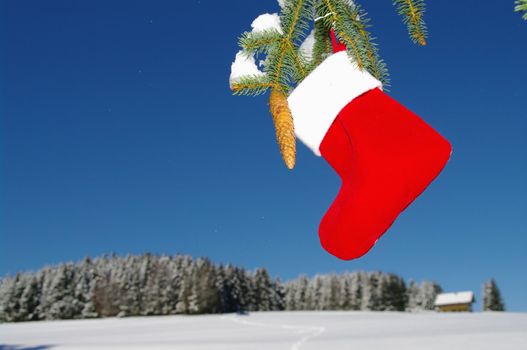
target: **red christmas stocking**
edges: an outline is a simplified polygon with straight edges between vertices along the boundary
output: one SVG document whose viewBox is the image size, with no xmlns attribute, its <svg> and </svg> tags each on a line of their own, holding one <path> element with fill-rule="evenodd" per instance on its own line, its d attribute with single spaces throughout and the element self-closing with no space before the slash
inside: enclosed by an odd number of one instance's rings
<svg viewBox="0 0 527 350">
<path fill-rule="evenodd" d="M 320 223 L 319 234 L 321 244 L 328 252 L 344 260 L 357 258 L 367 253 L 392 224 L 400 213 L 419 196 L 442 170 L 451 155 L 451 146 L 442 136 L 415 114 L 381 91 L 381 83 L 368 73 L 357 68 L 344 51 L 333 54 L 320 65 L 293 91 L 288 100 L 293 115 L 297 137 L 318 155 L 322 155 L 341 177 L 342 186 L 335 200 Z"/>
</svg>

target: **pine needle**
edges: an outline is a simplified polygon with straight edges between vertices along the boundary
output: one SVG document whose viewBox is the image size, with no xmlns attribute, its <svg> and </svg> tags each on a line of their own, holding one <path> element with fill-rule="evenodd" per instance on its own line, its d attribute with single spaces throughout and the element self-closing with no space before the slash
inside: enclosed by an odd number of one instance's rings
<svg viewBox="0 0 527 350">
<path fill-rule="evenodd" d="M 344 20 L 345 6 L 347 9 L 347 4 L 338 0 L 321 0 L 320 5 L 321 13 L 323 13 L 323 21 L 327 23 L 328 26 L 333 26 L 337 35 L 345 44 L 360 69 L 364 69 L 366 63 L 363 56 L 363 53 L 360 47 L 360 38 L 357 38 L 357 34 L 346 24 L 350 23 Z"/>
<path fill-rule="evenodd" d="M 239 95 L 256 96 L 265 93 L 268 89 L 273 87 L 273 85 L 266 76 L 252 75 L 247 75 L 239 78 L 236 82 L 232 84 L 231 89 L 234 95 Z"/>
<path fill-rule="evenodd" d="M 527 20 L 527 0 L 516 0 L 515 5 L 516 3 L 515 10 L 517 12 L 525 12 L 522 17 L 525 20 Z"/>
<path fill-rule="evenodd" d="M 331 48 L 330 33 L 330 29 L 321 21 L 317 21 L 314 25 L 314 29 L 315 43 L 313 49 L 313 58 L 309 70 L 313 70 L 315 68 L 326 58 L 330 55 L 332 50 Z"/>
<path fill-rule="evenodd" d="M 385 63 L 380 59 L 372 37 L 367 28 L 369 20 L 359 6 L 354 3 L 350 4 L 347 0 L 320 0 L 317 9 L 317 14 L 323 23 L 326 30 L 333 28 L 337 36 L 346 46 L 350 55 L 359 68 L 367 70 L 371 74 L 382 82 L 385 86 L 389 85 L 388 72 Z"/>
<path fill-rule="evenodd" d="M 423 17 L 425 10 L 425 4 L 424 0 L 393 0 L 393 3 L 396 7 L 399 15 L 403 16 L 403 23 L 407 25 L 408 30 L 410 37 L 413 42 L 423 46 L 426 45 L 427 31 L 426 25 L 423 19 Z"/>
<path fill-rule="evenodd" d="M 247 32 L 243 33 L 239 40 L 239 46 L 246 52 L 251 55 L 257 53 L 266 52 L 270 45 L 277 43 L 281 39 L 281 35 L 276 29 L 272 29 L 259 32 Z"/>
</svg>

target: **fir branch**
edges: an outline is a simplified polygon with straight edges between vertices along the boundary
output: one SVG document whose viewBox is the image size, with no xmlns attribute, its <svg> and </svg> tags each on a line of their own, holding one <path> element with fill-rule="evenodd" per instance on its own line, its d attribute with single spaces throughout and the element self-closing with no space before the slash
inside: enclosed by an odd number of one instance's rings
<svg viewBox="0 0 527 350">
<path fill-rule="evenodd" d="M 275 29 L 272 29 L 259 32 L 247 32 L 243 33 L 239 40 L 239 46 L 246 52 L 250 55 L 252 55 L 255 53 L 265 52 L 268 48 L 271 45 L 278 42 L 281 38 L 281 34 Z"/>
<path fill-rule="evenodd" d="M 267 59 L 270 63 L 265 66 L 265 70 L 268 74 L 273 85 L 280 88 L 285 94 L 290 89 L 290 85 L 292 78 L 298 82 L 306 76 L 307 70 L 299 63 L 297 46 L 308 27 L 311 16 L 311 11 L 313 7 L 313 0 L 292 0 L 285 3 L 280 17 L 284 33 L 278 45 L 269 50 Z"/>
<path fill-rule="evenodd" d="M 286 37 L 291 42 L 295 44 L 300 44 L 306 31 L 309 31 L 312 18 L 314 3 L 315 0 L 289 0 L 291 1 L 286 1 L 280 17 L 281 25 Z"/>
<path fill-rule="evenodd" d="M 365 69 L 371 74 L 381 81 L 385 87 L 389 85 L 388 71 L 384 62 L 379 57 L 377 48 L 371 35 L 368 30 L 369 22 L 365 12 L 357 5 L 346 0 L 322 0 L 318 3 L 317 10 L 318 21 L 315 25 L 315 29 L 322 28 L 317 32 L 329 38 L 329 31 L 332 27 L 341 41 L 346 45 L 349 54 L 360 69 Z M 324 51 L 322 44 L 316 44 L 316 62 Z M 327 52 L 331 50 L 329 39 L 323 39 L 316 35 L 317 41 L 322 39 L 324 44 L 329 45 L 329 50 Z"/>
<path fill-rule="evenodd" d="M 310 71 L 317 67 L 321 62 L 331 54 L 330 28 L 326 26 L 324 22 L 319 20 L 314 23 L 314 29 L 315 43 L 313 49 L 313 58 L 311 63 L 308 69 Z"/>
<path fill-rule="evenodd" d="M 515 8 L 515 12 L 525 12 L 522 17 L 525 20 L 527 20 L 527 0 L 516 0 L 515 3 L 516 4 Z"/>
<path fill-rule="evenodd" d="M 283 29 L 286 34 L 281 43 L 281 52 L 279 57 L 279 61 L 277 67 L 279 73 L 284 63 L 284 59 L 286 58 L 287 52 L 291 45 L 291 41 L 293 37 L 293 33 L 297 30 L 297 24 L 299 20 L 304 0 L 297 0 L 295 4 L 291 1 L 284 6 L 284 12 L 281 17 L 283 25 Z"/>
<path fill-rule="evenodd" d="M 355 3 L 348 7 L 348 15 L 347 17 L 351 19 L 353 24 L 357 29 L 363 38 L 365 49 L 367 53 L 369 63 L 368 70 L 372 75 L 382 82 L 384 86 L 389 86 L 389 74 L 386 65 L 383 60 L 379 58 L 378 50 L 373 38 L 367 29 L 371 26 L 369 24 L 370 20 L 366 13 L 359 5 Z"/>
<path fill-rule="evenodd" d="M 273 87 L 273 85 L 270 81 L 267 76 L 261 75 L 247 75 L 241 77 L 235 82 L 231 85 L 231 89 L 234 95 L 241 95 L 256 96 L 265 93 L 268 89 Z"/>
<path fill-rule="evenodd" d="M 425 5 L 424 0 L 394 0 L 393 2 L 397 9 L 399 15 L 403 16 L 403 23 L 407 25 L 408 30 L 410 37 L 413 42 L 423 46 L 426 45 L 427 30 L 426 25 L 423 19 L 423 15 L 425 11 Z"/>
<path fill-rule="evenodd" d="M 393 0 L 393 3 L 396 8 L 399 15 L 403 16 L 403 23 L 407 25 L 408 30 L 410 37 L 413 42 L 423 46 L 426 45 L 427 29 L 423 17 L 425 10 L 425 4 L 424 0 Z"/>
<path fill-rule="evenodd" d="M 308 72 L 307 63 L 305 58 L 291 43 L 287 46 L 289 46 L 289 50 L 288 54 L 292 56 L 291 57 L 294 62 L 295 71 L 293 77 L 296 82 L 300 82 L 302 80 L 307 76 Z"/>
<path fill-rule="evenodd" d="M 346 17 L 348 17 L 348 4 L 341 0 L 323 0 L 319 2 L 319 6 L 317 12 L 328 27 L 333 27 L 339 39 L 343 41 L 348 49 L 348 51 L 355 60 L 359 68 L 363 69 L 367 67 L 368 63 L 367 56 L 363 46 L 361 35 Z"/>
</svg>

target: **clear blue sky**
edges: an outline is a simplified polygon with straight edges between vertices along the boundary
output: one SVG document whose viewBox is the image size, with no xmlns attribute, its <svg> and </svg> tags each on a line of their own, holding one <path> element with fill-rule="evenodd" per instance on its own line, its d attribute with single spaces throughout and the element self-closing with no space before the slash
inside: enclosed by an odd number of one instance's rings
<svg viewBox="0 0 527 350">
<path fill-rule="evenodd" d="M 105 253 L 186 253 L 195 256 L 207 256 L 217 262 L 230 262 L 248 267 L 266 266 L 272 274 L 287 280 L 299 274 L 363 269 L 395 272 L 407 278 L 437 280 L 447 290 L 474 290 L 479 297 L 482 281 L 495 276 L 510 310 L 527 311 L 527 228 L 527 100 L 527 22 L 513 11 L 513 1 L 428 1 L 429 46 L 422 48 L 413 46 L 389 1 L 361 0 L 371 16 L 381 52 L 391 71 L 391 95 L 419 114 L 452 142 L 455 152 L 445 171 L 406 212 L 365 258 L 345 263 L 327 254 L 318 244 L 317 225 L 339 189 L 340 179 L 322 158 L 317 158 L 303 146 L 299 146 L 296 170 L 287 172 L 279 156 L 266 98 L 233 97 L 228 88 L 230 65 L 237 50 L 237 37 L 259 13 L 278 11 L 276 0 L 256 1 L 74 1 L 0 0 L 0 76 L 1 158 L 0 275 Z"/>
</svg>

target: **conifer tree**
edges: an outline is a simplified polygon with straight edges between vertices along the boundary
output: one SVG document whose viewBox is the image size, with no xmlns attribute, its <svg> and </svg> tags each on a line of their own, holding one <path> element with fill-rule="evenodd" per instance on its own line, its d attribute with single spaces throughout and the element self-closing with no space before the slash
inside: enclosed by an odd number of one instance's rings
<svg viewBox="0 0 527 350">
<path fill-rule="evenodd" d="M 432 282 L 424 281 L 419 284 L 415 283 L 414 281 L 410 281 L 409 285 L 407 289 L 406 298 L 407 300 L 405 309 L 412 312 L 419 311 L 434 310 L 435 306 L 434 304 L 437 294 L 442 293 L 442 288 L 436 283 Z"/>
<path fill-rule="evenodd" d="M 339 296 L 337 300 L 338 305 L 336 309 L 343 310 L 350 310 L 352 301 L 351 287 L 351 283 L 349 273 L 345 273 L 345 274 L 341 276 L 337 280 L 339 283 L 338 289 L 339 288 L 338 294 Z"/>
<path fill-rule="evenodd" d="M 361 306 L 361 301 L 363 297 L 363 291 L 362 282 L 364 278 L 364 273 L 360 272 L 351 274 L 350 279 L 350 306 L 351 310 L 360 310 Z"/>
<path fill-rule="evenodd" d="M 48 297 L 49 309 L 47 312 L 47 319 L 72 319 L 77 313 L 78 304 L 74 296 L 73 286 L 74 274 L 74 267 L 70 264 L 66 264 L 60 266 L 56 272 L 50 286 Z"/>
<path fill-rule="evenodd" d="M 256 270 L 253 277 L 254 283 L 254 291 L 253 310 L 268 311 L 272 310 L 272 284 L 269 276 L 266 270 L 261 268 Z"/>
<path fill-rule="evenodd" d="M 227 312 L 229 299 L 229 291 L 227 288 L 227 283 L 226 278 L 225 269 L 223 265 L 219 265 L 216 269 L 215 278 L 215 286 L 218 293 L 218 310 L 222 313 Z"/>
<path fill-rule="evenodd" d="M 484 283 L 483 288 L 483 306 L 482 304 L 483 311 L 505 311 L 505 307 L 499 288 L 493 278 Z"/>
<path fill-rule="evenodd" d="M 384 309 L 382 310 L 395 311 L 404 311 L 407 303 L 407 297 L 406 295 L 407 289 L 403 280 L 403 279 L 393 274 L 387 274 L 383 275 L 382 282 L 384 287 L 382 299 L 383 299 Z"/>
<path fill-rule="evenodd" d="M 24 291 L 26 286 L 26 282 L 27 278 L 22 274 L 17 274 L 15 278 L 11 279 L 11 283 L 4 284 L 9 288 L 6 296 L 4 300 L 4 304 L 2 308 L 5 320 L 11 322 L 16 322 L 25 320 L 25 315 L 21 313 L 21 307 L 20 303 L 21 297 Z"/>
<path fill-rule="evenodd" d="M 38 320 L 38 310 L 40 294 L 40 289 L 39 280 L 37 276 L 30 276 L 26 281 L 26 285 L 20 299 L 20 314 L 23 320 L 33 321 Z"/>
<path fill-rule="evenodd" d="M 218 313 L 219 295 L 217 287 L 214 267 L 208 259 L 200 258 L 194 262 L 193 280 L 192 284 L 193 288 L 191 298 L 195 297 L 196 308 L 193 311 L 193 313 Z"/>
<path fill-rule="evenodd" d="M 299 287 L 299 284 L 297 280 L 291 282 L 286 284 L 284 288 L 285 295 L 284 298 L 284 306 L 285 310 L 291 311 L 292 310 L 300 310 L 300 305 L 299 307 L 298 302 L 295 298 L 296 292 Z"/>
<path fill-rule="evenodd" d="M 307 297 L 309 282 L 307 276 L 301 275 L 295 282 L 295 287 L 291 291 L 293 294 L 292 298 L 294 301 L 292 304 L 295 306 L 290 310 L 307 310 Z"/>
<path fill-rule="evenodd" d="M 426 281 L 421 283 L 421 296 L 422 306 L 424 310 L 434 310 L 435 307 L 434 303 L 437 295 L 442 292 L 442 288 L 436 283 Z"/>
<path fill-rule="evenodd" d="M 14 321 L 11 319 L 12 309 L 12 302 L 15 298 L 14 293 L 15 279 L 11 277 L 5 277 L 0 280 L 0 322 L 7 322 Z"/>
<path fill-rule="evenodd" d="M 372 311 L 382 310 L 382 304 L 381 277 L 380 273 L 376 272 L 372 272 L 364 280 L 363 296 L 362 305 L 362 310 L 374 310 Z"/>
<path fill-rule="evenodd" d="M 34 320 L 149 315 L 193 314 L 231 312 L 283 310 L 344 310 L 424 310 L 433 308 L 433 301 L 440 288 L 436 283 L 425 282 L 418 285 L 412 282 L 406 287 L 403 279 L 395 275 L 378 272 L 359 272 L 315 276 L 311 278 L 303 276 L 285 283 L 270 277 L 268 271 L 262 268 L 250 273 L 241 267 L 214 265 L 207 259 L 193 259 L 188 256 L 158 256 L 146 254 L 139 256 L 103 256 L 92 260 L 88 258 L 78 263 L 47 267 L 35 273 L 20 273 L 13 277 L 0 278 L 0 322 L 10 322 Z M 498 293 L 498 298 L 492 293 L 494 300 L 501 300 Z M 488 290 L 498 290 L 494 286 Z"/>
<path fill-rule="evenodd" d="M 275 279 L 277 280 L 271 280 L 271 284 L 272 288 L 271 289 L 272 293 L 271 298 L 271 310 L 276 311 L 280 311 L 285 309 L 284 303 L 285 295 L 285 287 L 280 278 Z"/>
</svg>

